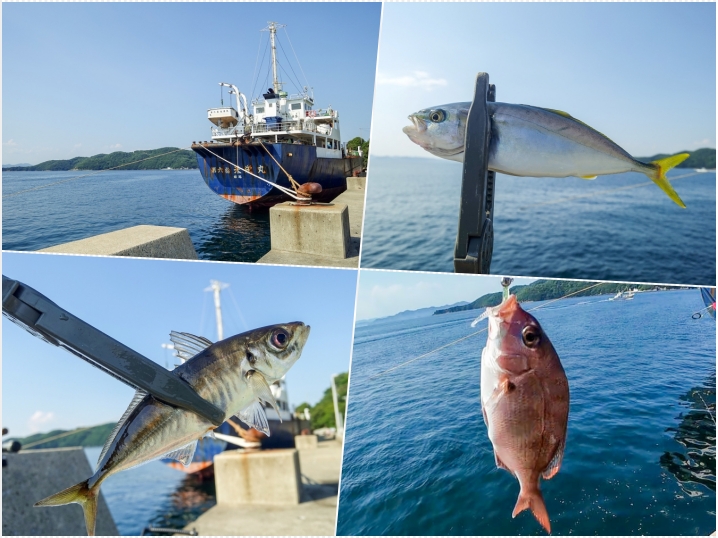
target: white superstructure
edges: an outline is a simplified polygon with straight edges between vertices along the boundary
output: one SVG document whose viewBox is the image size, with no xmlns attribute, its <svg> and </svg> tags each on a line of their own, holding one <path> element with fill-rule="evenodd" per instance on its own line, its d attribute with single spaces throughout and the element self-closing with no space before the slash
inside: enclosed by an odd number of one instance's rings
<svg viewBox="0 0 718 538">
<path fill-rule="evenodd" d="M 273 84 L 262 96 L 251 101 L 251 111 L 246 98 L 234 85 L 222 82 L 220 86 L 231 88 L 228 93 L 235 96 L 235 107 L 230 96 L 230 105 L 208 110 L 208 118 L 214 125 L 212 129 L 212 140 L 220 142 L 234 142 L 241 138 L 276 143 L 290 143 L 316 146 L 318 157 L 328 157 L 341 158 L 342 154 L 338 112 L 330 107 L 324 109 L 316 108 L 309 88 L 304 87 L 302 93 L 290 95 L 284 89 L 277 72 L 276 43 L 277 29 L 284 26 L 270 21 L 264 31 L 268 31 L 270 35 Z"/>
</svg>

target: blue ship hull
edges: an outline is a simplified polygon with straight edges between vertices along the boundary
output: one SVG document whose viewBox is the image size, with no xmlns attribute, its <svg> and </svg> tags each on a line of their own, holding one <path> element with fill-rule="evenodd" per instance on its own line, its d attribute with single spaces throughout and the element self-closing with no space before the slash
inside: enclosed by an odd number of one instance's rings
<svg viewBox="0 0 718 538">
<path fill-rule="evenodd" d="M 210 189 L 224 198 L 238 204 L 248 204 L 252 206 L 269 206 L 291 199 L 273 186 L 245 172 L 249 171 L 283 187 L 292 189 L 285 170 L 299 183 L 316 182 L 322 186 L 321 194 L 312 196 L 316 201 L 326 201 L 331 200 L 346 189 L 346 179 L 362 169 L 362 157 L 334 158 L 317 158 L 317 148 L 313 146 L 282 143 L 263 143 L 265 144 L 240 143 L 211 143 L 193 144 L 192 149 L 196 152 L 198 165 L 204 180 Z M 268 155 L 267 150 L 272 154 L 274 160 Z M 277 164 L 274 159 L 281 164 L 281 168 Z"/>
<path fill-rule="evenodd" d="M 198 443 L 191 463 L 186 467 L 182 464 L 174 460 L 162 459 L 163 462 L 173 468 L 189 474 L 198 473 L 209 475 L 213 473 L 212 466 L 214 462 L 214 457 L 226 450 L 236 450 L 237 446 L 212 437 L 204 437 Z M 261 441 L 261 449 L 295 448 L 294 437 L 300 434 L 300 421 L 294 419 L 282 421 L 269 419 L 269 424 L 271 435 L 268 437 L 264 436 Z M 236 436 L 236 431 L 225 421 L 216 431 L 226 435 Z M 251 427 L 235 417 L 234 419 L 242 425 L 245 430 Z"/>
</svg>

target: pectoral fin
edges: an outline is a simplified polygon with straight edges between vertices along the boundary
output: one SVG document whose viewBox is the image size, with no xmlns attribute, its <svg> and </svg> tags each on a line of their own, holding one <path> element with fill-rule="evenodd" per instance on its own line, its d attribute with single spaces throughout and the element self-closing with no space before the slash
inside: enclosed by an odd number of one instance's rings
<svg viewBox="0 0 718 538">
<path fill-rule="evenodd" d="M 190 464 L 193 458 L 197 445 L 198 441 L 194 441 L 180 448 L 165 455 L 164 458 L 173 459 L 180 462 L 186 467 Z"/>
<path fill-rule="evenodd" d="M 248 381 L 251 388 L 254 393 L 260 400 L 272 405 L 279 417 L 281 422 L 282 420 L 277 403 L 265 379 L 260 373 L 253 371 L 248 374 Z"/>
<path fill-rule="evenodd" d="M 270 433 L 265 412 L 263 407 L 259 401 L 256 401 L 237 414 L 238 418 L 253 428 L 263 433 L 270 437 Z"/>
<path fill-rule="evenodd" d="M 587 180 L 593 180 L 597 178 L 597 176 L 595 175 L 591 176 L 578 176 L 582 179 Z"/>
</svg>

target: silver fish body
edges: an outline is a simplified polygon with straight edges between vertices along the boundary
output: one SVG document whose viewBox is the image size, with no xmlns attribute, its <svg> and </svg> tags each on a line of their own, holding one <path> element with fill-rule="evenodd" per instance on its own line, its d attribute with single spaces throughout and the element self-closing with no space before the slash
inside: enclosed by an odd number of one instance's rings
<svg viewBox="0 0 718 538">
<path fill-rule="evenodd" d="M 487 106 L 491 121 L 491 134 L 489 154 L 489 169 L 509 175 L 533 177 L 577 177 L 592 179 L 599 175 L 606 175 L 632 171 L 643 173 L 655 182 L 678 205 L 686 207 L 665 177 L 665 172 L 689 157 L 684 153 L 649 163 L 638 161 L 606 136 L 564 112 L 525 105 L 489 102 Z M 408 117 L 414 125 L 402 129 L 409 138 L 431 154 L 463 163 L 466 125 L 470 102 L 449 104 L 422 110 Z"/>
<path fill-rule="evenodd" d="M 248 409 L 263 415 L 260 400 L 274 403 L 268 386 L 282 377 L 300 356 L 311 328 L 299 322 L 260 328 L 234 336 L 213 344 L 205 339 L 182 333 L 173 333 L 173 342 L 178 346 L 177 338 L 189 343 L 189 349 L 196 348 L 199 352 L 175 369 L 176 374 L 188 383 L 204 398 L 225 411 L 225 416 L 239 415 L 242 419 L 262 429 L 261 419 L 246 413 Z M 162 457 L 177 459 L 186 465 L 190 463 L 197 441 L 216 427 L 195 413 L 166 404 L 145 393 L 139 391 L 103 447 L 95 473 L 86 481 L 36 503 L 36 506 L 50 506 L 77 503 L 83 507 L 88 535 L 94 534 L 96 501 L 101 483 L 110 475 Z"/>
</svg>

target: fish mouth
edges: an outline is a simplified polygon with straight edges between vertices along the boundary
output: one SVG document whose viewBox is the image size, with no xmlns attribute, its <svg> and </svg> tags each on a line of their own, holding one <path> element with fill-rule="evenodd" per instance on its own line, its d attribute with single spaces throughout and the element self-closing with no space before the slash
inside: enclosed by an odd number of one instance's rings
<svg viewBox="0 0 718 538">
<path fill-rule="evenodd" d="M 408 119 L 412 122 L 413 126 L 407 126 L 403 128 L 403 132 L 407 134 L 411 132 L 422 133 L 427 130 L 427 123 L 413 114 L 408 116 Z"/>
</svg>

